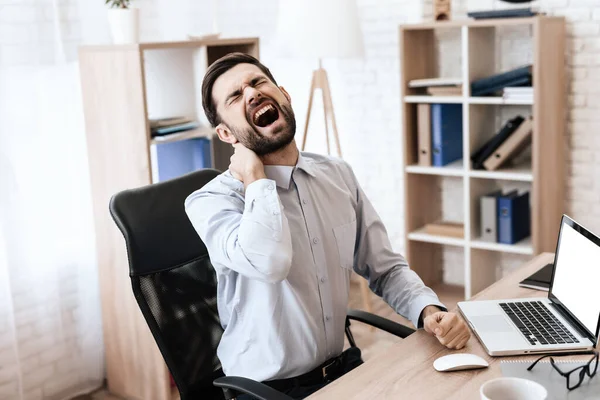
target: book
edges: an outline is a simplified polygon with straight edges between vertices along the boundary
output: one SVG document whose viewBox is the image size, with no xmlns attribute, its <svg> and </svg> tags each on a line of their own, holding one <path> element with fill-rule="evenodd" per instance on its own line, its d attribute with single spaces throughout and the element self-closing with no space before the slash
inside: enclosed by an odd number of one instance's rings
<svg viewBox="0 0 600 400">
<path fill-rule="evenodd" d="M 530 17 L 534 16 L 539 13 L 530 7 L 526 8 L 507 9 L 493 10 L 487 10 L 467 12 L 467 16 L 471 18 L 478 19 L 506 18 Z"/>
<path fill-rule="evenodd" d="M 493 171 L 504 165 L 519 154 L 532 142 L 533 120 L 531 116 L 530 116 L 521 123 L 518 127 L 493 153 L 483 162 L 483 166 L 486 170 Z"/>
<path fill-rule="evenodd" d="M 443 221 L 437 221 L 437 222 L 426 224 L 424 228 L 425 232 L 429 234 L 436 235 L 453 237 L 460 238 L 464 238 L 464 224 L 455 222 Z"/>
<path fill-rule="evenodd" d="M 486 77 L 478 79 L 472 82 L 471 83 L 471 96 L 477 96 L 494 93 L 508 86 L 531 86 L 532 82 L 532 65 L 527 65 L 512 70 Z"/>
<path fill-rule="evenodd" d="M 517 100 L 533 102 L 534 98 L 534 92 L 532 86 L 526 86 L 522 87 L 504 87 L 502 93 L 502 97 L 507 100 Z"/>
<path fill-rule="evenodd" d="M 455 86 L 462 85 L 462 78 L 427 78 L 425 79 L 414 79 L 408 82 L 408 88 L 423 88 L 433 86 Z"/>
<path fill-rule="evenodd" d="M 498 197 L 497 209 L 498 215 L 498 242 L 505 244 L 514 244 L 530 235 L 530 217 L 529 192 L 520 193 L 516 193 L 508 195 L 502 195 Z"/>
<path fill-rule="evenodd" d="M 165 135 L 178 132 L 194 129 L 199 127 L 198 123 L 194 121 L 191 122 L 161 127 L 151 130 L 152 136 L 158 136 Z"/>
<path fill-rule="evenodd" d="M 551 263 L 546 265 L 536 272 L 531 275 L 525 279 L 519 282 L 519 286 L 539 290 L 545 291 L 549 291 L 551 281 L 554 267 L 554 264 Z"/>
<path fill-rule="evenodd" d="M 429 86 L 426 90 L 429 95 L 436 96 L 462 96 L 462 86 Z"/>
<path fill-rule="evenodd" d="M 505 87 L 503 90 L 503 94 L 510 94 L 529 95 L 533 95 L 533 87 L 529 86 L 524 86 L 522 87 Z"/>
<path fill-rule="evenodd" d="M 480 220 L 481 240 L 488 241 L 497 242 L 497 197 L 502 195 L 502 191 L 498 190 L 480 197 Z"/>
<path fill-rule="evenodd" d="M 513 133 L 524 120 L 524 118 L 520 115 L 506 122 L 507 123 L 500 129 L 501 130 L 481 146 L 476 152 L 472 154 L 471 159 L 474 169 L 479 169 L 483 168 L 483 162 L 498 149 L 503 142 Z"/>
<path fill-rule="evenodd" d="M 431 125 L 432 137 L 431 141 L 432 155 L 432 165 L 440 167 L 462 158 L 462 140 L 463 134 L 462 119 L 462 104 L 431 104 Z"/>
<path fill-rule="evenodd" d="M 529 360 L 501 360 L 500 367 L 503 376 L 508 377 L 514 377 L 528 379 L 536 382 L 545 387 L 548 393 L 547 400 L 596 400 L 600 399 L 600 380 L 597 375 L 591 379 L 586 375 L 580 387 L 574 390 L 569 391 L 567 388 L 566 379 L 555 370 L 548 359 L 541 360 L 530 372 L 527 369 L 534 359 Z M 574 356 L 562 356 L 558 355 L 552 356 L 560 369 L 564 371 L 569 371 L 579 366 L 585 365 L 592 356 L 591 354 L 578 356 L 581 360 L 576 360 L 572 358 Z"/>
<path fill-rule="evenodd" d="M 149 122 L 150 128 L 153 129 L 172 126 L 182 124 L 193 122 L 193 118 L 181 116 L 182 117 L 172 117 L 156 119 L 150 119 Z"/>
<path fill-rule="evenodd" d="M 430 104 L 418 104 L 417 109 L 418 151 L 418 164 L 422 166 L 431 166 L 431 125 Z"/>
</svg>

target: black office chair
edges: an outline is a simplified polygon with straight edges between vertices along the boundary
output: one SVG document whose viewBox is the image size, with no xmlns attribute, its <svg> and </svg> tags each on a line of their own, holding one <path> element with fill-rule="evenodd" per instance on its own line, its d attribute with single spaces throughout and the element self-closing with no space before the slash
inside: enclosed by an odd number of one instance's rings
<svg viewBox="0 0 600 400">
<path fill-rule="evenodd" d="M 121 192 L 113 196 L 110 202 L 110 214 L 125 237 L 133 292 L 144 317 L 162 354 L 181 395 L 181 400 L 194 399 L 230 399 L 241 393 L 250 394 L 262 400 L 290 400 L 289 396 L 283 394 L 263 384 L 243 377 L 223 376 L 216 350 L 223 331 L 218 317 L 216 298 L 216 277 L 206 248 L 191 224 L 184 210 L 184 201 L 187 196 L 217 176 L 219 172 L 210 168 L 187 174 L 175 179 Z M 355 343 L 349 328 L 351 319 L 361 321 L 403 338 L 415 331 L 392 321 L 361 311 L 349 310 L 346 325 L 346 332 L 351 346 Z"/>
</svg>

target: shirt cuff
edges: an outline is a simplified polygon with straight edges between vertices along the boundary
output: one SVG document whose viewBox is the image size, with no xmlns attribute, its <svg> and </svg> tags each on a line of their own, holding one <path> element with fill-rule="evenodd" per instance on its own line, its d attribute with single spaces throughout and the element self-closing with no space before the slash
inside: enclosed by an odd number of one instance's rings
<svg viewBox="0 0 600 400">
<path fill-rule="evenodd" d="M 268 196 L 273 194 L 277 194 L 276 187 L 276 183 L 274 180 L 266 179 L 260 179 L 253 182 L 247 186 L 245 191 L 245 195 L 246 203 L 256 198 Z"/>
<path fill-rule="evenodd" d="M 437 296 L 432 296 L 424 295 L 419 297 L 412 301 L 410 308 L 410 319 L 411 321 L 417 329 L 422 329 L 424 324 L 420 321 L 420 317 L 425 307 L 431 305 L 439 307 L 443 311 L 448 311 L 446 307 L 440 302 Z"/>
</svg>

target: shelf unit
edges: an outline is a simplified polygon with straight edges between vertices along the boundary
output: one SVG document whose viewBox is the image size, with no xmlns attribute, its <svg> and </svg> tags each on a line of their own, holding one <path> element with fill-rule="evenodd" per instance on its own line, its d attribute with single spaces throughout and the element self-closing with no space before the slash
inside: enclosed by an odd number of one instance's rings
<svg viewBox="0 0 600 400">
<path fill-rule="evenodd" d="M 435 22 L 400 26 L 399 33 L 401 72 L 401 107 L 404 154 L 404 172 L 406 255 L 411 266 L 429 286 L 435 286 L 443 280 L 440 265 L 443 246 L 463 247 L 464 251 L 464 294 L 467 299 L 496 281 L 499 254 L 533 255 L 547 251 L 554 252 L 560 218 L 564 210 L 564 182 L 565 78 L 564 65 L 565 43 L 565 23 L 562 17 L 537 16 L 532 18 Z M 529 26 L 532 32 L 534 101 L 506 100 L 501 97 L 470 97 L 470 81 L 502 71 L 497 68 L 495 41 L 498 27 Z M 420 166 L 417 161 L 417 107 L 419 103 L 444 103 L 463 104 L 463 159 L 442 167 Z M 498 126 L 494 126 L 493 112 L 504 106 L 523 106 L 534 119 L 530 161 L 493 171 L 472 170 L 468 157 L 496 132 Z M 484 241 L 480 237 L 479 197 L 496 189 L 514 187 L 530 190 L 531 224 L 531 236 L 513 245 Z M 438 29 L 460 29 L 462 96 L 434 96 L 420 95 L 417 90 L 408 86 L 410 80 L 436 77 L 439 64 L 436 49 L 436 33 Z M 459 238 L 430 235 L 423 232 L 424 225 L 441 218 L 443 197 L 439 185 L 443 179 L 462 184 L 462 209 L 465 237 Z"/>
<path fill-rule="evenodd" d="M 179 397 L 177 390 L 171 387 L 169 373 L 157 346 L 134 298 L 128 273 L 128 265 L 124 238 L 109 216 L 108 207 L 110 197 L 121 190 L 150 185 L 156 175 L 156 145 L 180 142 L 178 147 L 185 150 L 193 147 L 191 142 L 200 138 L 208 138 L 210 142 L 211 166 L 220 170 L 227 170 L 232 150 L 231 146 L 221 143 L 206 121 L 201 106 L 201 80 L 208 66 L 223 55 L 237 51 L 248 53 L 259 58 L 259 42 L 257 38 L 240 38 L 122 45 L 113 46 L 107 45 L 81 47 L 79 52 L 80 72 L 92 190 L 104 336 L 106 371 L 109 391 L 122 399 L 169 400 Z M 155 138 L 151 137 L 149 119 L 179 116 L 196 116 L 201 124 L 200 128 Z"/>
</svg>

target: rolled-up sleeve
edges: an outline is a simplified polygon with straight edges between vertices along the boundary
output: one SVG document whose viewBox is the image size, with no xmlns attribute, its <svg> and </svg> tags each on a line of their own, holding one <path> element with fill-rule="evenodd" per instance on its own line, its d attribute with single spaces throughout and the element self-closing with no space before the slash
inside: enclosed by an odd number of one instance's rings
<svg viewBox="0 0 600 400">
<path fill-rule="evenodd" d="M 261 179 L 248 185 L 243 199 L 232 192 L 227 194 L 220 190 L 202 189 L 193 193 L 185 200 L 185 209 L 189 219 L 208 249 L 214 268 L 228 268 L 250 278 L 272 283 L 285 280 L 290 270 L 292 259 L 292 245 L 288 223 L 273 180 Z"/>
<path fill-rule="evenodd" d="M 419 318 L 423 309 L 429 305 L 439 306 L 443 310 L 447 310 L 433 291 L 425 285 L 419 276 L 411 269 L 403 256 L 393 251 L 387 232 L 378 214 L 364 193 L 349 166 L 348 166 L 356 191 L 357 237 L 354 258 L 354 271 L 369 281 L 369 286 L 374 293 L 381 297 L 399 314 L 410 320 L 419 329 Z"/>
</svg>

